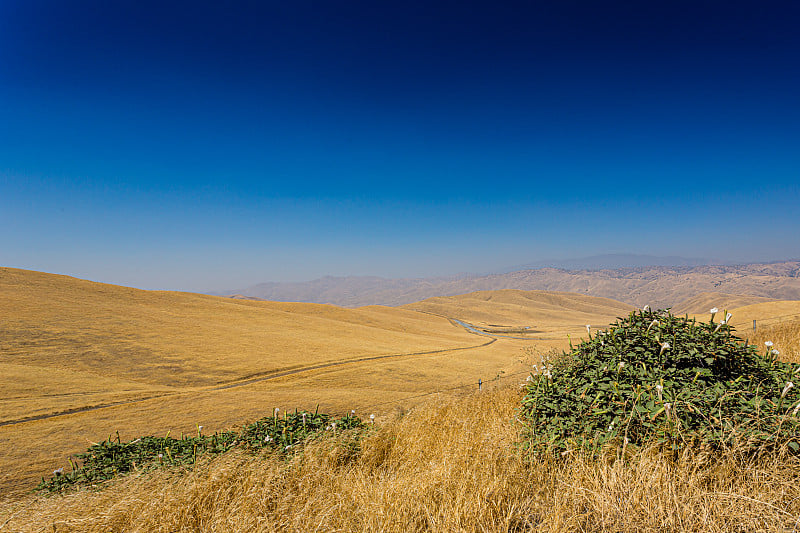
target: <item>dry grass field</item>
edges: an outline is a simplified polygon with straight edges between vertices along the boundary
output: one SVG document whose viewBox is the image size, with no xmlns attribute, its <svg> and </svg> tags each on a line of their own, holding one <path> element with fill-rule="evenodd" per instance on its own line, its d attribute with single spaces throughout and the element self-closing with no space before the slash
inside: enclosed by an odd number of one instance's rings
<svg viewBox="0 0 800 533">
<path fill-rule="evenodd" d="M 625 316 L 631 311 L 631 306 L 610 299 L 593 297 L 579 294 L 548 291 L 529 291 L 506 289 L 493 291 L 480 291 L 452 297 L 437 297 L 402 306 L 402 308 L 457 318 L 489 331 L 511 330 L 516 335 L 521 334 L 540 339 L 563 339 L 567 334 L 578 336 L 585 333 L 585 325 L 589 323 L 593 327 L 604 327 L 620 316 Z"/>
<path fill-rule="evenodd" d="M 787 456 L 751 461 L 731 452 L 713 463 L 691 453 L 672 462 L 647 449 L 620 458 L 612 456 L 603 461 L 581 456 L 526 460 L 514 446 L 518 428 L 514 418 L 522 392 L 515 383 L 494 390 L 432 397 L 403 416 L 388 417 L 362 442 L 360 455 L 353 457 L 347 448 L 330 439 L 311 445 L 288 461 L 270 455 L 257 458 L 236 454 L 220 457 L 185 474 L 166 472 L 129 477 L 99 492 L 82 491 L 62 497 L 34 497 L 0 506 L 0 523 L 9 531 L 105 532 L 240 531 L 468 531 L 631 532 L 650 531 L 743 532 L 796 530 L 800 519 L 800 462 Z"/>
<path fill-rule="evenodd" d="M 602 327 L 630 310 L 622 303 L 580 295 L 506 290 L 432 299 L 398 308 L 374 307 L 346 309 L 323 305 L 262 302 L 181 293 L 142 291 L 28 271 L 0 268 L 0 386 L 0 531 L 332 531 L 528 531 L 789 531 L 800 526 L 800 463 L 784 456 L 750 463 L 733 453 L 713 465 L 691 455 L 670 463 L 647 449 L 622 460 L 600 462 L 577 456 L 564 461 L 526 460 L 517 453 L 515 412 L 525 374 L 540 355 L 585 334 L 585 324 Z M 100 492 L 81 491 L 61 498 L 26 494 L 40 477 L 67 463 L 67 457 L 119 430 L 123 441 L 145 434 L 193 433 L 199 423 L 208 432 L 227 429 L 280 409 L 314 409 L 318 403 L 323 412 L 378 414 L 376 429 L 363 443 L 362 454 L 351 460 L 336 441 L 322 441 L 288 462 L 274 457 L 224 456 L 184 473 L 162 472 L 123 479 Z M 800 361 L 800 302 L 775 301 L 733 309 L 733 325 L 754 344 L 772 341 L 784 360 Z M 485 329 L 516 331 L 509 337 L 481 336 L 467 331 L 447 318 L 460 319 Z M 478 377 L 485 383 L 483 392 L 475 391 Z M 752 335 L 752 319 L 760 325 Z"/>
<path fill-rule="evenodd" d="M 559 311 L 558 298 L 568 302 L 570 295 L 506 291 L 493 301 L 482 302 L 479 313 L 521 323 L 533 318 L 538 329 L 546 332 L 524 340 L 476 335 L 440 316 L 406 309 L 375 306 L 353 309 L 317 304 L 262 302 L 165 291 L 144 291 L 43 273 L 0 268 L 0 455 L 0 493 L 17 494 L 32 487 L 38 478 L 65 464 L 69 456 L 117 431 L 127 440 L 143 434 L 189 433 L 199 424 L 211 431 L 226 429 L 266 415 L 275 407 L 327 410 L 331 412 L 370 411 L 380 415 L 406 409 L 431 392 L 462 387 L 526 371 L 528 354 L 566 346 L 566 332 L 580 336 L 584 322 L 607 323 L 626 310 L 622 304 L 578 296 L 586 308 L 569 322 L 570 309 Z M 437 310 L 446 316 L 474 320 L 461 296 L 439 302 Z"/>
<path fill-rule="evenodd" d="M 716 292 L 702 292 L 675 305 L 671 309 L 673 313 L 677 315 L 690 314 L 703 314 L 713 307 L 730 310 L 753 304 L 769 302 L 776 300 L 765 297 L 727 294 Z"/>
<path fill-rule="evenodd" d="M 736 330 L 736 334 L 761 348 L 766 349 L 764 343 L 768 341 L 773 342 L 773 348 L 779 350 L 781 360 L 793 362 L 800 362 L 800 301 L 782 300 L 773 301 L 746 305 L 742 307 L 726 310 L 732 314 L 730 323 Z M 716 306 L 720 310 L 715 319 L 718 321 L 725 318 L 724 314 L 725 308 L 712 302 L 712 306 Z M 707 321 L 710 314 L 706 311 L 695 315 L 696 319 Z M 753 321 L 755 321 L 757 330 L 753 331 Z"/>
</svg>

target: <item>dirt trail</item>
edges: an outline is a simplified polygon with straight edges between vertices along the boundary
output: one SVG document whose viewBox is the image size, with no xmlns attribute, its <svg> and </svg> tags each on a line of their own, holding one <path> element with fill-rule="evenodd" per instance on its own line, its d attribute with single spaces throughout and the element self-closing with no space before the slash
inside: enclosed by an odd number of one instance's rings
<svg viewBox="0 0 800 533">
<path fill-rule="evenodd" d="M 140 398 L 71 409 L 58 412 L 33 416 L 20 419 L 0 422 L 0 427 L 47 419 L 142 402 L 154 399 L 175 396 L 194 394 L 211 391 L 225 390 L 250 385 L 256 383 L 320 369 L 372 361 L 394 358 L 428 355 L 469 350 L 485 347 L 494 343 L 498 339 L 494 338 L 486 343 L 473 346 L 408 353 L 402 353 L 373 356 L 368 356 L 352 359 L 340 360 L 286 370 L 280 370 L 250 375 L 224 383 L 206 387 L 194 389 L 190 391 L 180 391 L 158 394 Z"/>
</svg>

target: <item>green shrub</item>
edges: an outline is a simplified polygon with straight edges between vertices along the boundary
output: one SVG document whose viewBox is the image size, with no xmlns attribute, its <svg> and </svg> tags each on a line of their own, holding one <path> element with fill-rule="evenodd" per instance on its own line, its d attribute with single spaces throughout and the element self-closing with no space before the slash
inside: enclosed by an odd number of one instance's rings
<svg viewBox="0 0 800 533">
<path fill-rule="evenodd" d="M 179 438 L 146 436 L 122 443 L 117 432 L 116 442 L 111 436 L 105 441 L 91 446 L 86 452 L 77 455 L 77 462 L 70 460 L 72 470 L 65 472 L 63 468 L 54 472 L 51 478 L 42 480 L 35 490 L 54 492 L 77 486 L 91 486 L 134 471 L 145 471 L 164 466 L 192 466 L 200 456 L 220 454 L 235 448 L 241 448 L 248 451 L 270 450 L 279 453 L 287 453 L 298 448 L 309 439 L 345 431 L 357 440 L 365 426 L 360 418 L 348 415 L 337 420 L 326 414 L 295 411 L 279 416 L 266 417 L 244 427 L 239 431 L 228 431 L 202 436 L 202 426 L 198 427 L 198 436 L 183 436 Z"/>
<path fill-rule="evenodd" d="M 545 362 L 539 372 L 529 377 L 520 417 L 526 424 L 526 444 L 535 451 L 563 452 L 577 448 L 600 450 L 604 447 L 655 442 L 673 451 L 697 444 L 713 449 L 734 445 L 750 450 L 774 449 L 785 445 L 790 452 L 800 452 L 800 423 L 797 416 L 800 408 L 800 388 L 792 384 L 800 378 L 800 366 L 776 361 L 776 352 L 767 346 L 764 354 L 735 335 L 726 321 L 705 323 L 672 315 L 668 310 L 652 311 L 635 311 L 605 331 L 600 331 L 553 360 Z"/>
</svg>

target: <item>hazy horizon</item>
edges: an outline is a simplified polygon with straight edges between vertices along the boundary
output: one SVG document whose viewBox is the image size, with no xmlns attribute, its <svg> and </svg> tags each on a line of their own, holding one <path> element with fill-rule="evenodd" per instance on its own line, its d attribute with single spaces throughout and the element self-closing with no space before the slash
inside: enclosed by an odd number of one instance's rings
<svg viewBox="0 0 800 533">
<path fill-rule="evenodd" d="M 415 278 L 494 272 L 531 263 L 615 254 L 709 258 L 736 263 L 767 262 L 800 257 L 800 149 L 800 71 L 793 67 L 800 52 L 800 4 L 788 1 L 645 4 L 632 2 L 478 3 L 433 2 L 387 5 L 358 1 L 340 5 L 323 2 L 275 3 L 138 2 L 124 5 L 91 0 L 26 2 L 11 0 L 0 8 L 0 265 L 56 273 L 140 288 L 209 291 L 232 290 L 263 282 L 308 281 L 328 275 Z"/>
</svg>

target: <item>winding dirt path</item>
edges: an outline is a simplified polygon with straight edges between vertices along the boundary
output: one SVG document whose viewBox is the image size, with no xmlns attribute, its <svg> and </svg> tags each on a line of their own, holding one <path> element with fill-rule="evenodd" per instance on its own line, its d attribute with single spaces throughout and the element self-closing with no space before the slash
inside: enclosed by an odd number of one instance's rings
<svg viewBox="0 0 800 533">
<path fill-rule="evenodd" d="M 217 391 L 246 386 L 256 383 L 320 369 L 372 361 L 395 358 L 428 355 L 477 349 L 493 344 L 498 339 L 494 338 L 487 342 L 474 346 L 407 353 L 401 353 L 361 357 L 353 359 L 339 360 L 286 370 L 280 370 L 254 374 L 224 383 L 191 390 L 162 393 L 134 399 L 77 408 L 51 413 L 0 422 L 0 427 L 14 425 L 103 409 L 147 401 L 160 398 L 193 394 L 212 391 Z"/>
</svg>

